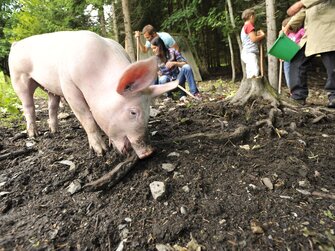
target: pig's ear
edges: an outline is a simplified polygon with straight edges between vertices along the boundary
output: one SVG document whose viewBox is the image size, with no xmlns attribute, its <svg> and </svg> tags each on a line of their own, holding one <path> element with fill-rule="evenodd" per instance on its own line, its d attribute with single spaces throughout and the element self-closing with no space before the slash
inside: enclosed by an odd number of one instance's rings
<svg viewBox="0 0 335 251">
<path fill-rule="evenodd" d="M 158 68 L 157 64 L 157 60 L 155 56 L 148 59 L 140 61 L 132 64 L 127 67 L 120 79 L 116 90 L 119 94 L 124 95 L 130 95 L 138 92 L 145 89 L 154 82 L 157 77 L 157 72 Z"/>
<path fill-rule="evenodd" d="M 179 82 L 180 81 L 176 80 L 174 81 L 159 85 L 152 85 L 148 87 L 151 97 L 153 98 L 163 94 L 164 93 L 170 91 L 174 89 L 179 85 Z"/>
</svg>

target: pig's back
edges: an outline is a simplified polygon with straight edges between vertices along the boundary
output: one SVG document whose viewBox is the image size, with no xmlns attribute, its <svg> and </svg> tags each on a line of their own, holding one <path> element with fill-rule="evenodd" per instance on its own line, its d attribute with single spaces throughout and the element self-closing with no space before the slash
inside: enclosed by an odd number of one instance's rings
<svg viewBox="0 0 335 251">
<path fill-rule="evenodd" d="M 56 94 L 62 95 L 55 86 L 59 86 L 61 79 L 69 79 L 75 82 L 94 77 L 98 79 L 104 77 L 108 70 L 117 72 L 124 68 L 130 63 L 129 58 L 121 45 L 110 39 L 105 39 L 94 33 L 89 31 L 62 31 L 60 32 L 50 33 L 32 36 L 15 43 L 12 46 L 9 58 L 9 63 L 11 71 L 18 73 L 27 73 L 40 84 Z"/>
</svg>

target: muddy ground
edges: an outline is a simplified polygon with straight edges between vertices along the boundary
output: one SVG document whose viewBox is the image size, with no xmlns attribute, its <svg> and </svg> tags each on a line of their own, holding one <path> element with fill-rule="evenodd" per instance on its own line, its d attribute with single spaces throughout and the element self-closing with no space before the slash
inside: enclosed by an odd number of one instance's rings
<svg viewBox="0 0 335 251">
<path fill-rule="evenodd" d="M 335 112 L 324 108 L 326 102 L 322 86 L 325 80 L 320 77 L 311 80 L 311 94 L 306 106 L 294 108 L 282 107 L 276 112 L 273 128 L 258 122 L 268 117 L 271 106 L 260 99 L 241 107 L 227 105 L 226 96 L 229 91 L 211 88 L 211 84 L 204 87 L 200 84 L 203 94 L 203 102 L 191 102 L 185 106 L 173 101 L 164 105 L 161 99 L 153 107 L 161 112 L 150 119 L 149 128 L 153 145 L 157 150 L 150 158 L 139 161 L 129 173 L 116 185 L 95 191 L 81 190 L 71 195 L 68 187 L 74 183 L 83 185 L 104 175 L 125 158 L 112 151 L 106 157 L 97 157 L 89 152 L 87 138 L 79 123 L 66 105 L 60 112 L 71 114 L 60 121 L 60 133 L 53 135 L 48 132 L 46 101 L 38 100 L 38 118 L 41 135 L 34 141 L 26 138 L 21 132 L 20 121 L 17 126 L 0 128 L 0 183 L 0 250 L 206 250 L 334 250 L 335 244 Z M 155 181 L 165 182 L 166 193 L 156 200 L 152 196 L 149 185 Z M 174 164 L 175 170 L 169 172 L 161 168 L 166 163 Z M 283 95 L 288 95 L 285 87 Z M 244 133 L 236 133 L 240 128 Z"/>
</svg>

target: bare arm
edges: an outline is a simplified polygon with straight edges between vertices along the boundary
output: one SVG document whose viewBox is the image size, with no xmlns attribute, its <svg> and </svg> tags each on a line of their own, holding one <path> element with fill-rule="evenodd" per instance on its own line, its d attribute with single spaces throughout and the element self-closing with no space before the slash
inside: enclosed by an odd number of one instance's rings
<svg viewBox="0 0 335 251">
<path fill-rule="evenodd" d="M 141 52 L 146 53 L 148 52 L 148 48 L 143 44 L 140 38 L 141 33 L 139 32 L 141 31 L 135 31 L 135 38 L 137 39 L 139 48 L 140 48 Z"/>
<path fill-rule="evenodd" d="M 292 16 L 299 12 L 304 6 L 302 2 L 303 1 L 299 1 L 295 3 L 287 10 L 287 14 L 290 16 Z"/>
<path fill-rule="evenodd" d="M 264 39 L 265 35 L 265 33 L 261 30 L 260 30 L 257 32 L 253 31 L 248 34 L 251 40 L 251 41 L 255 43 L 260 41 Z"/>
</svg>

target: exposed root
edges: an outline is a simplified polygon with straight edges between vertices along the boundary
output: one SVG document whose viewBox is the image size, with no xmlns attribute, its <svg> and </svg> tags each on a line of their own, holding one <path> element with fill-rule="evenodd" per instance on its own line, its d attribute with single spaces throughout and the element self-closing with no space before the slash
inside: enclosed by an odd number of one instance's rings
<svg viewBox="0 0 335 251">
<path fill-rule="evenodd" d="M 173 142 L 184 141 L 196 138 L 207 138 L 219 140 L 224 140 L 237 141 L 242 139 L 245 138 L 250 129 L 249 127 L 242 125 L 240 125 L 240 126 L 236 128 L 234 132 L 229 134 L 219 133 L 198 133 L 184 136 L 159 142 L 160 144 L 163 143 L 169 143 Z"/>
<path fill-rule="evenodd" d="M 3 160 L 9 158 L 14 158 L 19 156 L 28 154 L 32 152 L 37 151 L 37 149 L 33 148 L 23 148 L 25 149 L 21 149 L 17 151 L 7 153 L 0 155 L 0 160 Z"/>
<path fill-rule="evenodd" d="M 134 153 L 130 156 L 124 161 L 120 163 L 109 172 L 98 179 L 89 183 L 84 185 L 82 189 L 96 190 L 101 189 L 107 187 L 111 187 L 117 184 L 130 170 L 134 167 L 138 160 L 138 156 Z"/>
</svg>

